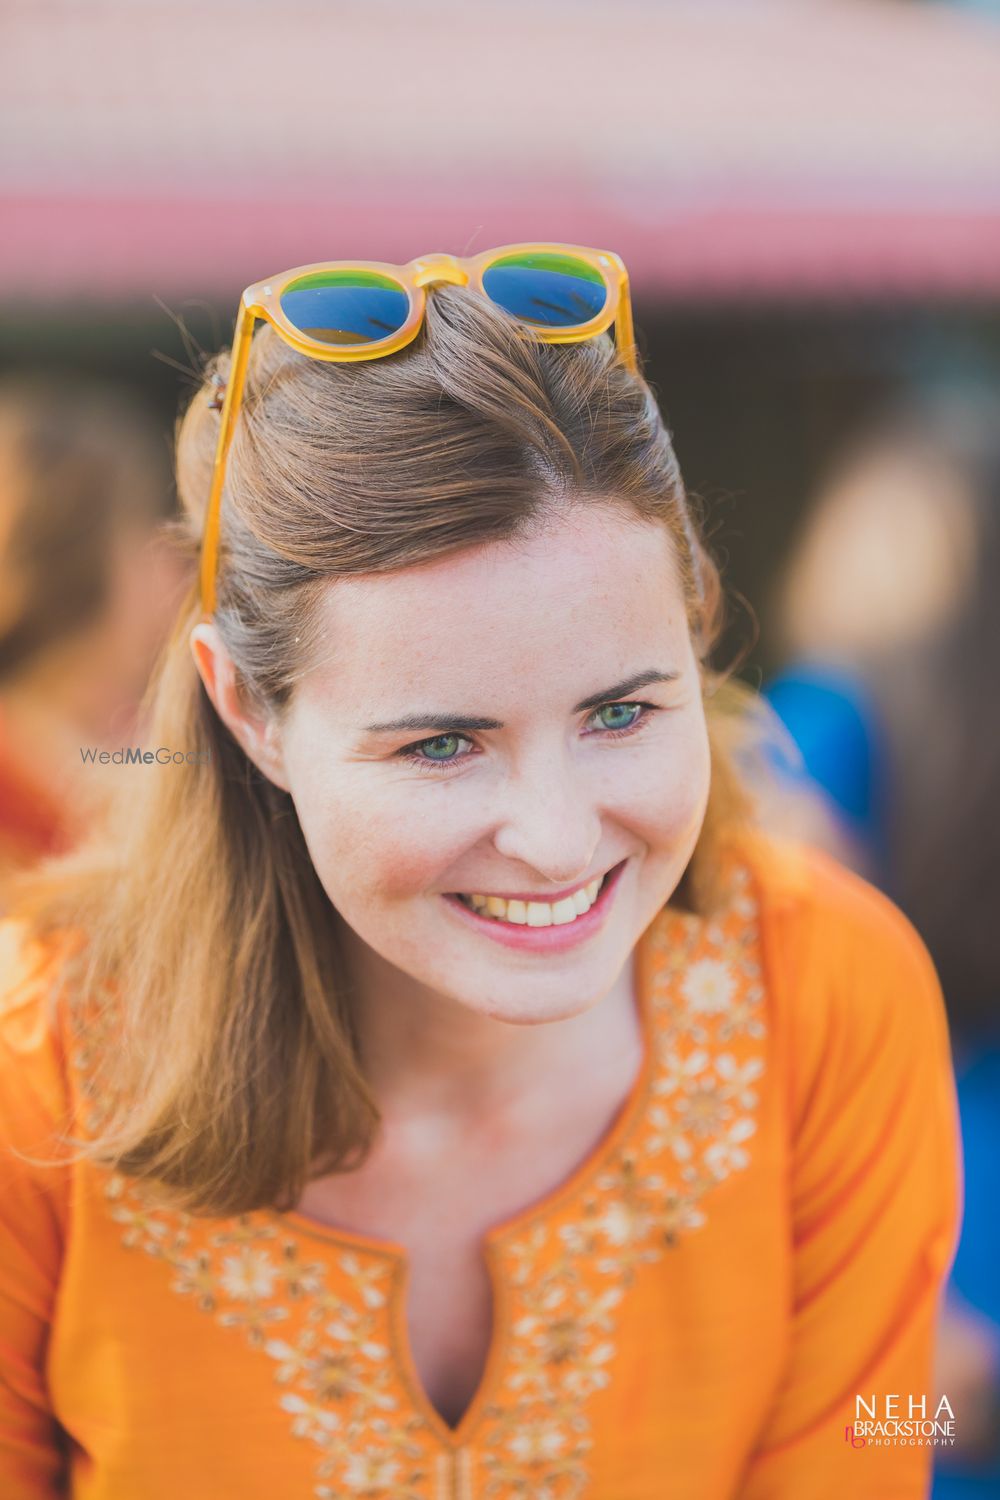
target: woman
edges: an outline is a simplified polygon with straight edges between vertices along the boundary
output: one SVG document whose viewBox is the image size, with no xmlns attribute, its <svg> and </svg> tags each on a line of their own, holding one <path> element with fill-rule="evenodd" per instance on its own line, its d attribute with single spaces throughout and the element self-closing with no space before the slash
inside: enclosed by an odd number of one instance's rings
<svg viewBox="0 0 1000 1500">
<path fill-rule="evenodd" d="M 720 578 L 698 535 L 664 423 L 630 349 L 624 282 L 602 271 L 598 311 L 565 339 L 585 279 L 574 246 L 515 266 L 534 321 L 476 264 L 437 256 L 410 264 L 429 288 L 365 315 L 392 357 L 324 357 L 313 344 L 350 347 L 333 273 L 322 284 L 338 312 L 280 302 L 289 277 L 246 293 L 232 359 L 215 361 L 178 431 L 178 477 L 193 558 L 203 530 L 201 588 L 192 585 L 153 689 L 156 740 L 203 756 L 132 781 L 105 838 L 24 888 L 7 925 L 0 1125 L 4 1141 L 0 1474 L 17 1497 L 233 1496 L 530 1497 L 646 1500 L 669 1493 L 700 1499 L 925 1494 L 928 1447 L 867 1440 L 852 1425 L 900 1393 L 939 1406 L 928 1386 L 934 1312 L 958 1231 L 958 1149 L 947 1030 L 936 974 L 917 934 L 888 899 L 831 859 L 757 833 L 742 778 L 763 723 L 750 692 L 707 663 L 722 622 Z M 57 1124 L 74 1147 L 56 1163 L 40 1150 Z"/>
</svg>

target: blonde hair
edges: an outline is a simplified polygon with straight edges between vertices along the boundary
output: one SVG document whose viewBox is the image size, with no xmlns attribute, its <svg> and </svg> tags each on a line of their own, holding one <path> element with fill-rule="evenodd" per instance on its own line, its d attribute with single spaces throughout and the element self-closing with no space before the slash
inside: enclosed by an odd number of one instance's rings
<svg viewBox="0 0 1000 1500">
<path fill-rule="evenodd" d="M 217 1216 L 294 1205 L 312 1177 L 360 1164 L 371 1144 L 379 1113 L 360 1067 L 330 905 L 310 859 L 291 798 L 260 773 L 216 715 L 190 656 L 189 635 L 200 614 L 194 571 L 219 419 L 211 403 L 214 376 L 227 374 L 229 355 L 214 357 L 178 428 L 176 476 L 184 513 L 175 530 L 192 566 L 192 583 L 149 690 L 148 705 L 153 743 L 211 753 L 206 766 L 162 767 L 154 776 L 126 779 L 107 821 L 87 845 L 20 883 L 16 908 L 40 934 L 70 927 L 86 936 L 76 986 L 92 1000 L 110 983 L 121 1045 L 100 1048 L 100 1097 L 119 1101 L 92 1138 L 63 1137 L 94 1162 L 138 1179 L 179 1208 Z M 458 549 L 516 537 L 555 499 L 614 505 L 665 526 L 672 540 L 704 692 L 712 760 L 710 801 L 695 853 L 671 902 L 694 912 L 711 912 L 718 901 L 722 844 L 752 813 L 739 761 L 762 736 L 758 695 L 706 661 L 725 624 L 720 574 L 701 538 L 664 422 L 649 384 L 627 371 L 608 335 L 578 345 L 546 346 L 481 296 L 449 285 L 429 290 L 424 330 L 412 346 L 391 358 L 337 366 L 293 353 L 267 326 L 254 339 L 242 414 L 230 455 L 224 500 L 216 622 L 248 698 L 280 714 L 309 655 L 317 596 L 333 577 L 408 567 Z"/>
</svg>

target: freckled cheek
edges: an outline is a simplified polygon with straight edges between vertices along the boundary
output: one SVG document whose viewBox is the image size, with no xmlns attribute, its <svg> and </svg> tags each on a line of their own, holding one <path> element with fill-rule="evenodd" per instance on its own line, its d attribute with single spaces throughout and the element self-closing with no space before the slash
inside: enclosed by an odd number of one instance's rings
<svg viewBox="0 0 1000 1500">
<path fill-rule="evenodd" d="M 343 783 L 328 786 L 299 813 L 307 844 L 321 881 L 334 903 L 346 908 L 360 902 L 393 901 L 425 891 L 445 888 L 447 873 L 456 863 L 469 842 L 449 821 L 433 815 L 432 807 L 414 809 L 412 798 L 373 794 L 368 787 Z"/>
<path fill-rule="evenodd" d="M 701 828 L 707 804 L 711 772 L 707 739 L 696 731 L 665 755 L 652 756 L 640 765 L 633 765 L 629 774 L 620 778 L 609 801 L 605 804 L 608 814 L 622 826 L 629 828 L 653 851 L 674 852 L 690 841 Z"/>
</svg>

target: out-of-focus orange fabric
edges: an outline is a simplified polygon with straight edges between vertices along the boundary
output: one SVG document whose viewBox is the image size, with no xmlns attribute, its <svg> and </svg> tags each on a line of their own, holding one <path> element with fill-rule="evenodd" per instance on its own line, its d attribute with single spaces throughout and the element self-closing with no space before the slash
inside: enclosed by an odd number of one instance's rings
<svg viewBox="0 0 1000 1500">
<path fill-rule="evenodd" d="M 73 996 L 77 936 L 40 946 L 9 920 L 0 926 L 0 1491 L 7 1500 L 150 1500 L 358 1496 L 421 1500 L 504 1500 L 512 1494 L 560 1500 L 748 1500 L 916 1500 L 927 1493 L 931 1448 L 850 1443 L 857 1399 L 925 1398 L 932 1415 L 931 1355 L 938 1296 L 955 1249 L 961 1201 L 961 1158 L 946 1018 L 936 974 L 917 932 L 885 896 L 823 854 L 754 833 L 733 847 L 727 908 L 708 921 L 666 907 L 641 937 L 637 970 L 647 1046 L 644 1068 L 612 1130 L 569 1180 L 489 1233 L 484 1244 L 494 1286 L 494 1338 L 481 1385 L 457 1429 L 445 1425 L 424 1394 L 407 1345 L 405 1250 L 271 1209 L 211 1221 L 157 1208 L 136 1185 L 86 1164 L 45 1170 L 17 1162 L 9 1148 L 41 1155 L 54 1120 L 71 1119 L 86 1133 L 109 1104 L 87 1088 L 89 1057 L 109 1041 Z"/>
</svg>

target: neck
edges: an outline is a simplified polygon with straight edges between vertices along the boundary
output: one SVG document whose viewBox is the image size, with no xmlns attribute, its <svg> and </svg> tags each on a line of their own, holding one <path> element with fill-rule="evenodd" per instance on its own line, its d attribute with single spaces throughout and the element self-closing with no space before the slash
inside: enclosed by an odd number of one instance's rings
<svg viewBox="0 0 1000 1500">
<path fill-rule="evenodd" d="M 642 1026 L 635 999 L 634 957 L 630 957 L 611 990 L 591 1009 L 569 1018 L 538 1024 L 512 1023 L 483 1014 L 412 979 L 346 929 L 344 948 L 350 975 L 362 1065 L 384 1115 L 397 1117 L 436 1114 L 469 1120 L 505 1110 L 551 1089 L 554 1077 L 592 1078 L 596 1069 L 621 1069 L 623 1047 L 628 1051 L 627 1067 L 636 1072 L 642 1053 Z"/>
</svg>

